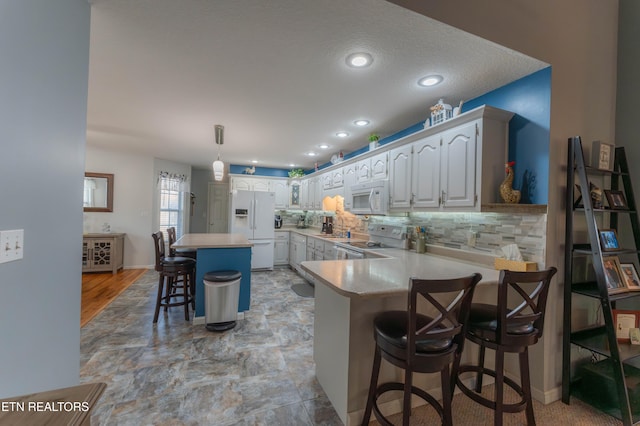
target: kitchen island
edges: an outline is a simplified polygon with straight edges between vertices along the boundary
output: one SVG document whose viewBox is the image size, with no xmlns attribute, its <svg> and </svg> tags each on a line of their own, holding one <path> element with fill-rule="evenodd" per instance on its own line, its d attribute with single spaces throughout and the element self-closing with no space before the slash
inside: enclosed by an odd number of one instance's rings
<svg viewBox="0 0 640 426">
<path fill-rule="evenodd" d="M 242 273 L 238 312 L 249 311 L 251 290 L 250 286 L 251 278 L 251 249 L 253 245 L 243 234 L 211 233 L 195 233 L 184 235 L 173 244 L 172 248 L 184 248 L 197 250 L 196 271 L 196 298 L 194 320 L 194 324 L 204 324 L 204 275 L 208 272 L 218 270 L 236 270 Z"/>
<path fill-rule="evenodd" d="M 315 278 L 314 358 L 317 378 L 341 419 L 347 426 L 360 424 L 366 403 L 375 346 L 373 328 L 373 319 L 379 312 L 389 310 L 406 310 L 409 277 L 445 279 L 470 275 L 477 272 L 483 276 L 473 300 L 495 301 L 495 286 L 483 285 L 498 283 L 499 272 L 488 267 L 433 255 L 418 254 L 404 250 L 382 249 L 375 252 L 390 257 L 368 259 L 302 262 L 302 268 Z M 424 375 L 414 374 L 414 383 L 433 394 L 437 398 L 441 398 L 439 375 Z M 403 371 L 383 361 L 378 383 L 393 381 L 403 382 Z M 383 400 L 379 405 L 384 414 L 401 412 L 401 393 L 392 394 L 397 400 Z M 469 359 L 469 345 L 466 345 L 463 361 Z"/>
</svg>

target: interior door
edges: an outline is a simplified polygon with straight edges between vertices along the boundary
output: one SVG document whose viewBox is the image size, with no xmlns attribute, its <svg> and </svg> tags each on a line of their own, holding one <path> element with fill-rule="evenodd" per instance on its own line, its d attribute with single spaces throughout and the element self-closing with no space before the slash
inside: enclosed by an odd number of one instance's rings
<svg viewBox="0 0 640 426">
<path fill-rule="evenodd" d="M 229 195 L 228 184 L 224 183 L 209 183 L 208 190 L 208 199 L 209 203 L 207 212 L 208 222 L 207 233 L 227 233 L 229 228 L 228 217 L 228 213 L 229 209 L 228 205 L 229 201 Z"/>
</svg>

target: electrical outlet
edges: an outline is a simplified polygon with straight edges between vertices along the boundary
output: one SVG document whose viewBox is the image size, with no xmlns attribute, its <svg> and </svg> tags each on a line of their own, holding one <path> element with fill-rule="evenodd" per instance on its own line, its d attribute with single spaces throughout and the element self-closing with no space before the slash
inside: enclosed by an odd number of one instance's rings
<svg viewBox="0 0 640 426">
<path fill-rule="evenodd" d="M 0 263 L 8 262 L 21 259 L 23 258 L 24 230 L 16 230 L 0 231 Z"/>
</svg>

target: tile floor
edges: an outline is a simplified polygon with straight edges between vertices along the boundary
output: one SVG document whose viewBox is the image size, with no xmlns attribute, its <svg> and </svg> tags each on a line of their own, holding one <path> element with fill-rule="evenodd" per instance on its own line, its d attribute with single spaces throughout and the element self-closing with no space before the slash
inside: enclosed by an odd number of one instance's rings
<svg viewBox="0 0 640 426">
<path fill-rule="evenodd" d="M 252 272 L 252 304 L 244 319 L 233 330 L 223 333 L 208 332 L 203 325 L 192 325 L 184 320 L 182 307 L 173 307 L 168 314 L 161 314 L 157 324 L 152 324 L 157 284 L 156 272 L 149 271 L 81 330 L 81 382 L 105 382 L 108 387 L 94 410 L 91 424 L 100 425 L 336 425 L 342 424 L 315 378 L 312 350 L 314 302 L 312 298 L 302 298 L 289 289 L 292 284 L 305 282 L 288 268 L 271 272 Z"/>
</svg>

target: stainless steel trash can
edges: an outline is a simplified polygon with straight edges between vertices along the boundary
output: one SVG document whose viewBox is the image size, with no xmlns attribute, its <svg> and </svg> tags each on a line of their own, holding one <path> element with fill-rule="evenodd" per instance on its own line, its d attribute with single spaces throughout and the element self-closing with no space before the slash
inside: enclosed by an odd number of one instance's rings
<svg viewBox="0 0 640 426">
<path fill-rule="evenodd" d="M 235 327 L 236 323 L 239 304 L 240 283 L 242 275 L 239 271 L 231 270 L 224 270 L 222 271 L 210 271 L 204 275 L 205 303 L 205 316 L 206 328 L 211 331 L 224 331 Z"/>
</svg>

